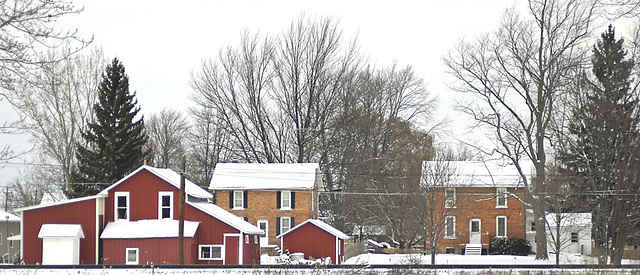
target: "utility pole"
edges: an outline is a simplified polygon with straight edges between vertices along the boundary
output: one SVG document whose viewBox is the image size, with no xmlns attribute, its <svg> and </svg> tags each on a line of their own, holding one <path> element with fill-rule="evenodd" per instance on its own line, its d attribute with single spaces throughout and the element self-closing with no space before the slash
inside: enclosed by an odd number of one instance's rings
<svg viewBox="0 0 640 275">
<path fill-rule="evenodd" d="M 184 264 L 184 219 L 185 197 L 185 175 L 184 177 L 186 159 L 183 155 L 181 162 L 180 184 L 179 205 L 179 232 L 178 245 L 179 253 L 178 251 L 179 262 L 180 266 Z"/>
</svg>

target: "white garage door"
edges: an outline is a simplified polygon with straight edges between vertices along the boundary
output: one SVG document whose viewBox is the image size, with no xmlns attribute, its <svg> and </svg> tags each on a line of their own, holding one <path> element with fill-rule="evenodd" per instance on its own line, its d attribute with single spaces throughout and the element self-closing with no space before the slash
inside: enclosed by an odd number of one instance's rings
<svg viewBox="0 0 640 275">
<path fill-rule="evenodd" d="M 38 237 L 43 239 L 43 257 L 42 264 L 49 265 L 70 265 L 79 264 L 80 252 L 80 239 L 85 238 L 80 225 L 75 224 L 44 224 L 41 228 Z"/>
</svg>

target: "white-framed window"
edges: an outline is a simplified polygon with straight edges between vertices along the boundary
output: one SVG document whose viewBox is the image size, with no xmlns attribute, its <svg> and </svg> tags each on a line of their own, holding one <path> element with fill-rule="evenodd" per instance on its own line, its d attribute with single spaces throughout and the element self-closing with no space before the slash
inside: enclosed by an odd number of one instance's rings
<svg viewBox="0 0 640 275">
<path fill-rule="evenodd" d="M 129 265 L 138 265 L 139 263 L 139 249 L 137 248 L 126 248 L 126 256 L 125 254 L 126 260 L 126 264 Z"/>
<path fill-rule="evenodd" d="M 233 191 L 233 200 L 232 209 L 236 210 L 240 210 L 244 209 L 244 191 L 242 190 L 235 190 L 237 191 Z"/>
<path fill-rule="evenodd" d="M 503 216 L 500 216 L 496 217 L 496 237 L 507 237 L 507 217 Z"/>
<path fill-rule="evenodd" d="M 130 199 L 129 192 L 115 192 L 114 195 L 114 217 L 115 221 L 121 220 L 128 221 L 129 221 L 130 207 Z"/>
<path fill-rule="evenodd" d="M 199 245 L 199 260 L 223 260 L 224 256 L 223 253 L 224 255 L 223 245 Z"/>
<path fill-rule="evenodd" d="M 455 188 L 446 188 L 445 191 L 445 208 L 454 208 L 455 206 L 456 199 L 455 194 Z"/>
<path fill-rule="evenodd" d="M 449 216 L 445 217 L 445 238 L 450 239 L 455 238 L 455 216 Z"/>
<path fill-rule="evenodd" d="M 161 191 L 163 192 L 159 192 L 158 199 L 158 219 L 173 219 L 173 192 L 167 191 Z"/>
<path fill-rule="evenodd" d="M 507 188 L 497 188 L 496 191 L 496 208 L 507 208 Z"/>
<path fill-rule="evenodd" d="M 260 238 L 260 240 L 265 246 L 268 242 L 268 220 L 258 220 L 257 222 L 258 228 L 259 228 L 264 231 L 264 234 L 260 234 L 259 236 Z"/>
<path fill-rule="evenodd" d="M 288 210 L 292 209 L 291 196 L 291 191 L 282 191 L 281 194 L 281 209 Z"/>
<path fill-rule="evenodd" d="M 578 233 L 576 232 L 571 232 L 571 243 L 578 243 L 579 237 L 578 238 Z"/>
<path fill-rule="evenodd" d="M 250 240 L 249 236 L 250 235 L 245 235 L 245 244 L 249 244 L 249 238 Z"/>
<path fill-rule="evenodd" d="M 289 217 L 281 217 L 280 220 L 280 230 L 279 234 L 281 234 L 285 233 L 291 229 L 291 218 Z"/>
<path fill-rule="evenodd" d="M 254 235 L 254 244 L 258 244 L 259 242 L 258 235 Z"/>
</svg>

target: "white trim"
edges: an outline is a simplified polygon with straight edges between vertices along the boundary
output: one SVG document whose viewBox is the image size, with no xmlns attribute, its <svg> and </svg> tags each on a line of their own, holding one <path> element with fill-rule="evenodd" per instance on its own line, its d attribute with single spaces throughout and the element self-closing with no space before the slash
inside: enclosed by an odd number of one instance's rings
<svg viewBox="0 0 640 275">
<path fill-rule="evenodd" d="M 225 253 L 225 248 L 224 244 L 220 245 L 221 244 L 200 244 L 198 247 L 198 260 L 203 261 L 215 261 L 222 260 L 224 263 Z M 218 247 L 220 248 L 220 252 L 221 258 L 212 258 L 214 257 L 206 258 L 202 258 L 202 248 L 204 247 L 210 247 L 208 248 Z"/>
<path fill-rule="evenodd" d="M 20 259 L 24 259 L 24 238 L 21 242 L 20 240 Z M 25 236 L 24 233 L 24 222 L 21 222 L 20 225 L 20 230 L 21 236 Z M 25 214 L 22 212 L 20 212 L 20 217 L 22 221 L 24 220 L 23 215 Z M 96 241 L 97 243 L 97 240 Z"/>
<path fill-rule="evenodd" d="M 100 219 L 99 221 L 100 214 L 100 210 L 101 208 L 103 213 L 102 213 L 104 218 L 104 198 L 97 197 L 95 201 L 95 232 L 95 265 L 99 264 L 99 250 L 100 248 L 99 243 L 100 239 L 99 236 L 101 229 L 99 226 L 100 224 Z M 102 202 L 102 205 L 100 205 L 100 202 Z"/>
<path fill-rule="evenodd" d="M 456 208 L 456 189 L 454 188 L 446 188 L 445 190 L 445 194 L 444 207 L 447 208 Z M 448 205 L 447 195 L 447 191 L 452 191 L 453 195 L 452 198 L 453 200 L 451 205 Z"/>
<path fill-rule="evenodd" d="M 238 237 L 238 264 L 241 265 L 243 264 L 243 256 L 242 258 L 243 253 L 243 249 L 242 234 L 240 233 L 227 233 L 223 234 L 223 241 L 224 249 L 226 250 L 227 245 L 226 241 L 227 237 Z M 223 265 L 226 264 L 226 259 L 227 258 L 223 257 Z"/>
<path fill-rule="evenodd" d="M 281 190 L 281 195 L 280 210 L 292 210 L 291 205 L 292 207 L 292 191 L 288 190 L 283 190 L 282 192 Z M 284 197 L 285 198 L 284 194 L 288 194 L 288 206 L 285 206 L 284 201 L 285 201 Z"/>
<path fill-rule="evenodd" d="M 446 216 L 444 222 L 445 222 L 444 235 L 444 239 L 456 239 L 456 217 L 454 216 Z M 447 219 L 448 219 L 451 218 L 453 219 L 452 232 L 453 235 L 449 236 L 447 234 L 448 232 L 447 227 L 448 229 Z"/>
<path fill-rule="evenodd" d="M 336 251 L 334 258 L 334 263 L 332 264 L 340 264 L 338 263 L 338 259 L 340 256 L 340 239 L 337 237 L 335 237 L 336 243 L 335 248 L 336 246 Z"/>
<path fill-rule="evenodd" d="M 114 192 L 114 202 L 113 200 L 114 208 L 114 221 L 124 220 L 125 221 L 129 221 L 130 219 L 131 206 L 130 203 L 130 193 L 126 191 L 116 191 L 118 192 Z M 125 219 L 121 219 L 119 218 L 118 209 L 118 197 L 124 197 L 122 196 L 126 197 L 126 217 Z"/>
<path fill-rule="evenodd" d="M 125 251 L 125 264 L 128 265 L 138 265 L 139 263 L 139 248 L 126 248 Z M 135 251 L 136 253 L 136 257 L 135 262 L 133 262 L 129 261 L 129 251 Z"/>
<path fill-rule="evenodd" d="M 509 236 L 508 235 L 507 224 L 507 217 L 505 216 L 496 216 L 496 237 L 500 237 L 500 238 Z M 499 220 L 502 218 L 504 218 L 504 236 L 499 236 Z"/>
<path fill-rule="evenodd" d="M 498 187 L 497 189 L 496 187 L 496 208 L 508 208 L 507 201 L 508 198 L 506 192 L 507 194 L 507 188 L 502 187 Z M 498 202 L 500 202 L 500 197 L 503 197 L 504 199 L 504 205 L 502 205 Z"/>
<path fill-rule="evenodd" d="M 283 235 L 289 231 L 293 228 L 291 222 L 291 217 L 282 217 L 278 218 L 280 219 L 279 226 L 280 224 L 279 232 L 280 230 L 280 235 Z M 288 228 L 285 232 L 283 229 L 283 222 L 285 219 L 288 220 Z"/>
<path fill-rule="evenodd" d="M 165 218 L 166 219 L 173 219 L 174 215 L 173 211 L 174 207 L 174 203 L 173 205 L 174 200 L 173 196 L 174 192 L 170 191 L 159 191 L 158 194 L 158 206 L 157 204 L 158 210 L 158 219 L 163 219 L 162 216 L 163 205 L 162 204 L 162 198 L 165 196 L 169 196 L 169 217 Z"/>
<path fill-rule="evenodd" d="M 232 201 L 232 210 L 244 210 L 244 200 L 245 202 L 244 194 L 244 190 L 233 190 L 232 192 L 233 196 Z M 236 204 L 237 200 L 236 199 L 239 193 L 242 199 L 240 202 L 240 206 L 237 206 Z"/>
</svg>

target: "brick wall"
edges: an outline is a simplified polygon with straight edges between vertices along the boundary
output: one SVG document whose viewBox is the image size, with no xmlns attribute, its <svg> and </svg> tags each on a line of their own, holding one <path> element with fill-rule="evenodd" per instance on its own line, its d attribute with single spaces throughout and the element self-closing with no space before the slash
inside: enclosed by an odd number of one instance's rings
<svg viewBox="0 0 640 275">
<path fill-rule="evenodd" d="M 248 190 L 246 194 L 248 199 L 246 208 L 242 210 L 234 210 L 229 208 L 229 191 L 226 190 L 222 191 L 216 191 L 216 204 L 221 207 L 240 217 L 246 217 L 248 222 L 258 226 L 258 220 L 268 220 L 268 230 L 269 244 L 280 245 L 280 240 L 276 238 L 276 219 L 279 217 L 293 217 L 295 223 L 292 227 L 305 221 L 311 218 L 317 218 L 317 194 L 311 190 L 291 190 L 295 195 L 295 208 L 290 210 L 281 210 L 277 208 L 277 190 Z"/>
<path fill-rule="evenodd" d="M 497 203 L 495 198 L 496 188 L 461 187 L 456 189 L 456 208 L 451 211 L 451 215 L 455 216 L 455 238 L 442 238 L 437 245 L 438 251 L 444 252 L 447 247 L 455 248 L 456 253 L 461 253 L 466 244 L 469 243 L 470 223 L 471 219 L 480 219 L 481 237 L 483 249 L 488 249 L 490 243 L 495 237 L 497 233 L 497 217 L 500 216 L 506 217 L 507 221 L 506 236 L 525 238 L 525 206 L 515 198 L 511 197 L 507 198 L 507 208 L 497 207 Z M 520 199 L 524 201 L 524 189 L 507 188 L 507 192 L 517 195 Z"/>
</svg>

